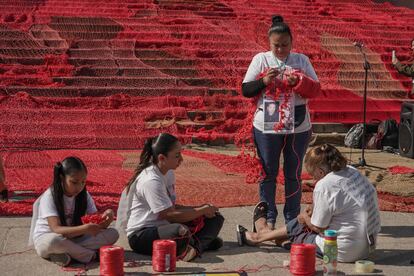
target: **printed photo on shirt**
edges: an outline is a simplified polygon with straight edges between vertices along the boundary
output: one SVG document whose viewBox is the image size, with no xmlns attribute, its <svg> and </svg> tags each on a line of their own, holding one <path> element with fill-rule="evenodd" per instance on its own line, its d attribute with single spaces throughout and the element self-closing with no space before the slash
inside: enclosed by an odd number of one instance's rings
<svg viewBox="0 0 414 276">
<path fill-rule="evenodd" d="M 286 93 L 281 93 L 279 100 L 273 100 L 265 99 L 263 102 L 263 127 L 264 125 L 263 133 L 271 133 L 275 134 L 279 133 L 284 134 L 294 133 L 294 106 L 293 97 Z M 280 104 L 284 101 L 284 105 Z"/>
<path fill-rule="evenodd" d="M 279 122 L 279 102 L 277 101 L 265 101 L 264 106 L 264 122 L 267 123 L 274 123 Z"/>
</svg>

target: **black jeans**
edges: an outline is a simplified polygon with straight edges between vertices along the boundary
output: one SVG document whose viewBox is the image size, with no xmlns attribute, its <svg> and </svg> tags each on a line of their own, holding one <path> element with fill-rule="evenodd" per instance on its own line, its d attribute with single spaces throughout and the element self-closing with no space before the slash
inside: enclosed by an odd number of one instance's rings
<svg viewBox="0 0 414 276">
<path fill-rule="evenodd" d="M 224 217 L 220 215 L 216 215 L 214 218 L 204 218 L 204 227 L 198 232 L 190 237 L 181 237 L 179 234 L 180 227 L 185 227 L 184 225 L 176 223 L 169 225 L 168 230 L 162 229 L 164 226 L 156 227 L 149 227 L 138 230 L 128 236 L 128 241 L 131 248 L 136 253 L 148 255 L 152 255 L 152 249 L 153 241 L 160 239 L 161 235 L 165 240 L 166 238 L 173 239 L 177 245 L 177 257 L 184 253 L 188 244 L 194 247 L 198 252 L 200 254 L 208 248 L 211 242 L 217 238 L 224 222 Z"/>
</svg>

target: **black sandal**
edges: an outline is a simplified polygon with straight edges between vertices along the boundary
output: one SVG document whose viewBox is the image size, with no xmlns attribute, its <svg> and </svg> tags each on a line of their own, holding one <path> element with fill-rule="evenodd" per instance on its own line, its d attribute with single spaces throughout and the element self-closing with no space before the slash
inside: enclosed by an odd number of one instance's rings
<svg viewBox="0 0 414 276">
<path fill-rule="evenodd" d="M 267 218 L 268 206 L 268 205 L 266 202 L 262 201 L 258 203 L 257 203 L 254 209 L 253 214 L 253 224 L 252 231 L 255 232 L 256 232 L 255 222 L 259 219 L 262 218 Z"/>
<path fill-rule="evenodd" d="M 236 229 L 237 241 L 239 246 L 244 246 L 242 245 L 247 244 L 246 235 L 247 229 L 241 225 L 236 225 Z"/>
<path fill-rule="evenodd" d="M 6 189 L 0 192 L 0 202 L 8 202 L 8 190 Z"/>
</svg>

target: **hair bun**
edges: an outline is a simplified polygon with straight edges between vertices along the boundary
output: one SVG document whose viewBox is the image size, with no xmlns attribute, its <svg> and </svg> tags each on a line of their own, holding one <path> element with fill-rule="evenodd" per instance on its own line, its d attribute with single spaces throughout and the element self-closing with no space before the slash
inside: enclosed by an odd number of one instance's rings
<svg viewBox="0 0 414 276">
<path fill-rule="evenodd" d="M 284 20 L 282 16 L 280 15 L 273 15 L 272 18 L 272 25 L 279 24 L 277 23 L 282 23 Z"/>
</svg>

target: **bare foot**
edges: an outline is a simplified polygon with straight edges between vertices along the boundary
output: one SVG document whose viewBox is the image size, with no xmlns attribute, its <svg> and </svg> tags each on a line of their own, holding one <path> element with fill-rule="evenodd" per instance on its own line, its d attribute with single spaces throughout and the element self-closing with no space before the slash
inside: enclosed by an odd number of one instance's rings
<svg viewBox="0 0 414 276">
<path fill-rule="evenodd" d="M 258 244 L 260 242 L 256 241 L 258 240 L 258 234 L 254 232 L 252 232 L 246 231 L 245 233 L 246 243 L 251 246 L 254 246 Z"/>
<path fill-rule="evenodd" d="M 266 218 L 258 218 L 260 219 L 256 220 L 255 225 L 256 230 L 258 233 L 261 232 L 266 232 L 271 231 L 268 227 L 267 220 L 266 222 Z"/>
</svg>

